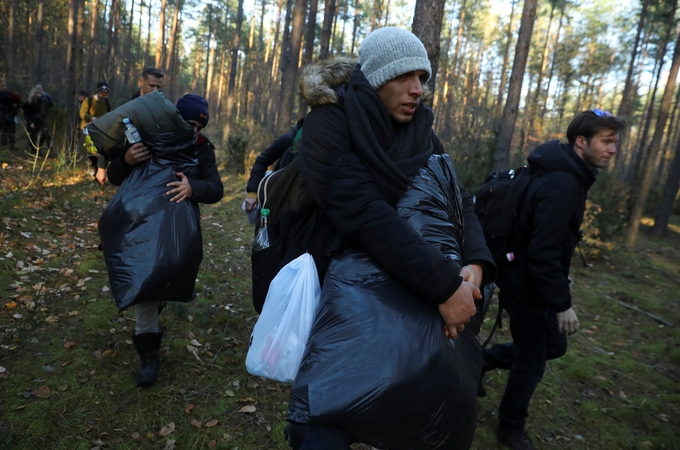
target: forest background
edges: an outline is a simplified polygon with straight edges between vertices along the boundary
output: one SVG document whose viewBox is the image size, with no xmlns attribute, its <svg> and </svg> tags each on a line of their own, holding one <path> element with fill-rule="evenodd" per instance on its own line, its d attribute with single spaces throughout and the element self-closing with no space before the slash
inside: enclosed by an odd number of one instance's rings
<svg viewBox="0 0 680 450">
<path fill-rule="evenodd" d="M 680 54 L 677 0 L 612 1 L 526 0 L 471 1 L 337 0 L 218 0 L 9 0 L 0 4 L 0 75 L 25 99 L 31 86 L 39 82 L 60 106 L 51 126 L 64 138 L 55 143 L 57 151 L 75 155 L 77 146 L 68 132 L 75 126 L 77 90 L 93 91 L 98 80 L 111 86 L 113 101 L 133 93 L 143 66 L 155 66 L 165 69 L 164 93 L 172 102 L 187 92 L 199 93 L 210 102 L 211 120 L 209 134 L 232 170 L 247 171 L 255 155 L 308 110 L 296 95 L 298 69 L 314 59 L 355 54 L 363 36 L 377 27 L 393 25 L 412 29 L 426 45 L 436 75 L 429 83 L 434 92 L 435 128 L 467 186 L 475 189 L 490 169 L 518 166 L 535 146 L 546 140 L 562 138 L 574 112 L 598 107 L 627 118 L 629 127 L 622 135 L 620 150 L 598 182 L 589 207 L 597 218 L 597 233 L 587 233 L 590 247 L 605 245 L 604 239 L 625 230 L 627 244 L 634 244 L 643 213 L 655 216 L 654 233 L 665 233 L 677 198 L 680 175 L 680 90 L 676 86 Z"/>
</svg>

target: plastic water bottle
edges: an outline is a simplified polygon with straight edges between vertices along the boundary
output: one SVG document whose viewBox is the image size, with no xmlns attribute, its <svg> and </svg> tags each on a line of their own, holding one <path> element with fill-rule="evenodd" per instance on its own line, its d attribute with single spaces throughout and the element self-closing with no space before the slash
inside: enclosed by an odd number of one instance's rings
<svg viewBox="0 0 680 450">
<path fill-rule="evenodd" d="M 261 214 L 261 226 L 253 242 L 252 247 L 252 253 L 255 253 L 261 250 L 268 248 L 270 244 L 268 234 L 268 222 L 270 211 L 268 208 L 262 208 L 260 212 Z"/>
<path fill-rule="evenodd" d="M 131 122 L 129 118 L 124 118 L 123 123 L 125 127 L 125 135 L 127 140 L 130 145 L 141 142 L 142 140 L 139 133 L 137 129 Z"/>
</svg>

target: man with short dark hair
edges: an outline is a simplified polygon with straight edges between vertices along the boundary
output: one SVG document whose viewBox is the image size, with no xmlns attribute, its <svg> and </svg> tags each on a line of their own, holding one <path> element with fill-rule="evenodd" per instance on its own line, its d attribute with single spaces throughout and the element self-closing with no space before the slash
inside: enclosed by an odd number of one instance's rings
<svg viewBox="0 0 680 450">
<path fill-rule="evenodd" d="M 567 351 L 567 336 L 576 333 L 579 328 L 578 318 L 572 306 L 571 281 L 569 274 L 571 257 L 580 238 L 580 227 L 583 219 L 587 191 L 595 181 L 598 169 L 604 168 L 609 160 L 615 153 L 620 131 L 626 126 L 624 120 L 600 109 L 579 112 L 567 128 L 568 145 L 557 141 L 550 141 L 534 149 L 528 158 L 532 179 L 518 212 L 513 249 L 515 260 L 500 268 L 496 283 L 500 288 L 500 304 L 509 314 L 512 343 L 497 344 L 486 350 L 483 370 L 505 369 L 510 371 L 504 395 L 499 409 L 499 426 L 495 434 L 500 443 L 514 450 L 531 450 L 535 448 L 525 430 L 529 403 L 535 389 L 542 378 L 548 360 L 562 357 Z"/>
<path fill-rule="evenodd" d="M 161 69 L 147 66 L 143 70 L 138 82 L 138 90 L 128 97 L 121 98 L 116 104 L 116 108 L 126 103 L 131 100 L 154 91 L 162 89 L 164 74 Z"/>
</svg>

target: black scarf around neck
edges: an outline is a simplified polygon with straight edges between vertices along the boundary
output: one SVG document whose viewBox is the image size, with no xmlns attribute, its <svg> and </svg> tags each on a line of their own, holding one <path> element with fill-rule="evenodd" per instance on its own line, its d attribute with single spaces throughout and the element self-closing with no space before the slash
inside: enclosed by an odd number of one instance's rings
<svg viewBox="0 0 680 450">
<path fill-rule="evenodd" d="M 351 136 L 355 144 L 356 152 L 371 172 L 380 193 L 392 204 L 397 201 L 408 188 L 410 180 L 427 161 L 434 149 L 430 137 L 434 117 L 431 109 L 420 102 L 411 120 L 406 124 L 394 124 L 384 104 L 376 91 L 370 84 L 357 64 L 351 75 L 350 86 L 345 95 L 345 108 Z"/>
</svg>

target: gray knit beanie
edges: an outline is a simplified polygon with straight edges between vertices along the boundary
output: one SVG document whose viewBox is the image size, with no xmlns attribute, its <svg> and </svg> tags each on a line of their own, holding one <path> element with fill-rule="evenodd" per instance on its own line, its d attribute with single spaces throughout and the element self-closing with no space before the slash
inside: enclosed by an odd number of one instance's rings
<svg viewBox="0 0 680 450">
<path fill-rule="evenodd" d="M 359 59 L 361 70 L 373 88 L 377 89 L 387 82 L 403 74 L 418 70 L 426 71 L 428 80 L 431 75 L 431 67 L 424 44 L 412 32 L 394 27 L 384 27 L 376 30 L 367 35 L 358 49 Z"/>
</svg>

